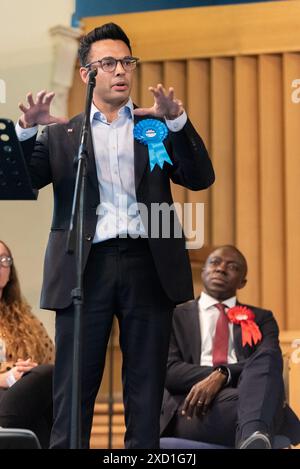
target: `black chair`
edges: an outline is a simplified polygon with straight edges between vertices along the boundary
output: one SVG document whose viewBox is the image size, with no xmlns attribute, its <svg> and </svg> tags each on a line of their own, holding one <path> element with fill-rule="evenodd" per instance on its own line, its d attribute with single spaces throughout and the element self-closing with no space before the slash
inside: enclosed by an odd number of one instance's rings
<svg viewBox="0 0 300 469">
<path fill-rule="evenodd" d="M 179 438 L 171 437 L 165 437 L 160 439 L 160 448 L 163 449 L 234 449 L 227 446 L 220 445 L 216 444 Z M 291 444 L 289 438 L 283 435 L 275 435 L 272 448 L 275 449 L 288 449 Z"/>
<path fill-rule="evenodd" d="M 37 437 L 32 431 L 24 429 L 9 428 L 5 428 L 1 427 L 0 430 L 0 449 L 41 449 L 41 446 Z"/>
</svg>

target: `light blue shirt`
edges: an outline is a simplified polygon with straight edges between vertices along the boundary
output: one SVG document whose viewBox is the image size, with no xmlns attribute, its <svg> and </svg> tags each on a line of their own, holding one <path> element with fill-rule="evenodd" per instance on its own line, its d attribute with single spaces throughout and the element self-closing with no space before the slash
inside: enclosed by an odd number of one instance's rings
<svg viewBox="0 0 300 469">
<path fill-rule="evenodd" d="M 134 144 L 133 131 L 134 125 L 132 100 L 130 98 L 124 107 L 119 110 L 117 118 L 112 123 L 107 122 L 106 117 L 93 103 L 91 109 L 91 130 L 93 142 L 100 198 L 100 204 L 97 209 L 98 218 L 93 243 L 97 243 L 127 233 L 132 236 L 146 234 L 138 210 L 135 188 L 134 165 Z M 179 131 L 183 128 L 187 120 L 187 116 L 185 112 L 174 120 L 166 120 L 166 124 L 170 130 L 174 132 Z M 38 128 L 22 129 L 17 122 L 16 132 L 20 141 L 26 140 L 36 134 Z"/>
<path fill-rule="evenodd" d="M 117 117 L 113 122 L 108 123 L 105 115 L 93 104 L 91 110 L 91 126 L 100 197 L 100 205 L 97 210 L 98 220 L 93 242 L 95 243 L 127 233 L 131 235 L 141 235 L 146 233 L 137 210 L 137 204 L 135 188 L 134 167 L 134 147 L 133 130 L 134 126 L 133 115 L 133 105 L 130 99 L 127 104 L 120 109 Z"/>
</svg>

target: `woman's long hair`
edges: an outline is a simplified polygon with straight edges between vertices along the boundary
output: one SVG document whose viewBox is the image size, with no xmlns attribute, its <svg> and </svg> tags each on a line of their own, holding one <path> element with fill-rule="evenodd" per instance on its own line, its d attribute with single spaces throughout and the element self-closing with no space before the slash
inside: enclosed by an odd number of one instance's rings
<svg viewBox="0 0 300 469">
<path fill-rule="evenodd" d="M 10 268 L 10 276 L 9 280 L 7 284 L 4 288 L 2 294 L 2 300 L 6 305 L 10 305 L 14 303 L 15 302 L 21 303 L 22 301 L 20 286 L 16 269 L 13 262 L 11 267 Z M 11 251 L 7 245 L 1 240 L 0 239 L 0 244 L 2 244 L 5 248 L 9 254 L 9 255 L 12 259 L 12 255 Z"/>
<path fill-rule="evenodd" d="M 18 358 L 26 359 L 30 357 L 39 363 L 45 362 L 45 344 L 49 348 L 49 339 L 42 325 L 32 313 L 30 307 L 27 302 L 22 296 L 17 271 L 13 263 L 11 267 L 9 281 L 3 289 L 2 296 L 0 300 L 0 332 L 5 339 L 7 356 L 7 361 L 14 361 Z M 9 248 L 4 242 L 0 240 L 0 244 L 4 246 L 11 258 L 12 254 Z"/>
</svg>

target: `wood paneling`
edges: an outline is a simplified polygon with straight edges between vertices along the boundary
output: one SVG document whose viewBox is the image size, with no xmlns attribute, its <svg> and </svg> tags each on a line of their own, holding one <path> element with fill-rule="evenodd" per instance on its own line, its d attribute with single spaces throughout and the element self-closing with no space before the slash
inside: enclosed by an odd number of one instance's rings
<svg viewBox="0 0 300 469">
<path fill-rule="evenodd" d="M 104 23 L 114 21 L 126 30 L 131 39 L 134 53 L 145 61 L 176 60 L 207 57 L 244 55 L 264 53 L 296 51 L 300 49 L 300 1 L 291 1 L 265 2 L 235 5 L 200 7 L 148 12 L 85 18 L 82 21 L 82 26 L 85 31 L 89 31 Z"/>
<path fill-rule="evenodd" d="M 140 67 L 140 100 L 139 104 L 144 107 L 152 106 L 153 102 L 153 96 L 151 92 L 149 92 L 148 88 L 162 82 L 163 80 L 163 67 L 161 63 L 142 63 Z"/>
<path fill-rule="evenodd" d="M 233 101 L 233 60 L 228 58 L 217 58 L 211 60 L 211 153 L 213 156 L 213 162 L 216 175 L 216 182 L 212 189 L 212 211 L 213 217 L 212 244 L 216 246 L 224 244 L 234 244 L 235 240 L 235 208 L 234 204 L 235 186 L 234 145 L 234 124 Z"/>
<path fill-rule="evenodd" d="M 213 187 L 205 191 L 192 192 L 178 186 L 173 186 L 174 199 L 181 202 L 205 202 L 204 247 L 202 251 L 191 251 L 195 291 L 197 295 L 201 288 L 201 267 L 210 247 L 225 243 L 234 243 L 245 255 L 249 263 L 248 284 L 239 294 L 239 300 L 273 310 L 281 329 L 281 342 L 284 352 L 291 351 L 291 339 L 299 338 L 300 318 L 298 303 L 300 251 L 299 235 L 300 231 L 300 147 L 299 143 L 300 105 L 291 101 L 293 79 L 300 79 L 300 1 L 268 2 L 218 7 L 207 7 L 89 18 L 83 19 L 83 28 L 87 31 L 108 21 L 114 21 L 123 27 L 131 39 L 134 53 L 141 58 L 132 95 L 137 104 L 147 107 L 152 105 L 153 99 L 147 87 L 162 82 L 165 87 L 174 86 L 177 95 L 184 103 L 189 116 L 202 137 L 210 153 L 216 172 L 216 181 Z M 76 69 L 76 77 L 70 95 L 70 115 L 81 112 L 84 106 L 85 90 Z M 299 414 L 299 363 L 291 361 L 290 384 L 290 403 Z M 121 392 L 120 370 L 121 359 L 119 350 L 115 368 L 115 391 Z M 107 369 L 101 391 L 107 394 Z"/>
<path fill-rule="evenodd" d="M 186 102 L 190 119 L 195 127 L 202 137 L 209 152 L 210 152 L 210 117 L 211 113 L 210 98 L 210 60 L 201 59 L 199 60 L 191 60 L 187 61 L 187 91 Z M 187 201 L 193 205 L 192 210 L 192 223 L 193 229 L 196 229 L 195 217 L 196 213 L 195 204 L 200 203 L 204 204 L 204 234 L 204 242 L 206 246 L 211 244 L 212 221 L 211 188 L 204 191 L 187 191 Z"/>
<path fill-rule="evenodd" d="M 241 301 L 248 301 L 252 304 L 260 304 L 261 297 L 260 254 L 260 234 L 259 230 L 260 212 L 259 171 L 258 136 L 258 100 L 257 77 L 257 57 L 238 57 L 235 61 L 235 161 L 236 184 L 235 193 L 236 217 L 236 243 L 247 258 L 249 269 L 249 280 L 246 289 L 239 292 Z"/>
<path fill-rule="evenodd" d="M 186 103 L 186 63 L 182 61 L 173 61 L 171 62 L 168 61 L 164 62 L 163 77 L 163 83 L 167 91 L 169 87 L 174 87 L 175 92 L 175 96 L 183 102 Z M 172 183 L 172 193 L 174 201 L 183 205 L 186 200 L 187 189 L 181 186 Z M 182 212 L 183 214 L 183 207 Z"/>
<path fill-rule="evenodd" d="M 189 116 L 208 147 L 216 172 L 216 183 L 208 191 L 192 192 L 178 186 L 173 187 L 174 199 L 181 202 L 205 202 L 205 221 L 204 230 L 205 246 L 233 243 L 243 251 L 249 262 L 248 284 L 238 295 L 242 301 L 272 309 L 282 329 L 300 329 L 300 317 L 298 305 L 300 246 L 298 241 L 300 229 L 300 202 L 299 198 L 300 160 L 299 130 L 300 126 L 300 105 L 292 102 L 292 81 L 300 77 L 300 1 L 288 1 L 218 7 L 209 7 L 142 13 L 83 19 L 83 27 L 88 30 L 107 21 L 116 21 L 124 28 L 132 40 L 134 54 L 142 59 L 136 74 L 136 85 L 133 92 L 134 101 L 143 106 L 151 106 L 153 101 L 147 87 L 162 82 L 167 87 L 173 85 L 177 96 L 183 100 Z M 70 115 L 83 109 L 85 91 L 77 72 L 70 96 Z M 200 285 L 198 266 L 194 263 L 196 283 Z"/>
<path fill-rule="evenodd" d="M 69 117 L 71 117 L 84 111 L 84 107 L 86 93 L 86 89 L 85 85 L 81 79 L 79 72 L 80 65 L 77 62 L 75 69 L 73 84 L 69 94 L 69 101 L 68 105 Z"/>
<path fill-rule="evenodd" d="M 300 330 L 294 330 L 290 331 L 282 331 L 280 334 L 280 343 L 283 354 L 289 359 L 289 394 L 288 398 L 290 406 L 291 406 L 298 416 L 300 416 L 300 402 L 299 398 L 300 392 L 300 365 L 299 361 L 300 357 L 300 350 L 299 346 L 300 336 Z M 300 449 L 300 445 L 296 448 Z M 298 343 L 297 347 L 296 341 Z"/>
<path fill-rule="evenodd" d="M 287 290 L 287 312 L 286 325 L 288 329 L 294 329 L 299 328 L 300 324 L 299 303 L 299 274 L 300 252 L 299 234 L 300 232 L 300 198 L 299 194 L 300 168 L 300 149 L 299 140 L 300 118 L 300 105 L 293 102 L 291 98 L 292 89 L 291 84 L 293 80 L 300 77 L 300 54 L 285 54 L 283 58 L 283 76 L 284 120 L 284 167 L 285 189 L 285 214 L 286 262 L 285 271 Z"/>
<path fill-rule="evenodd" d="M 133 73 L 133 85 L 131 93 L 131 97 L 134 103 L 138 105 L 140 102 L 140 93 L 141 89 L 140 82 L 140 72 L 141 74 L 140 67 L 140 66 L 139 63 L 137 68 Z"/>
<path fill-rule="evenodd" d="M 260 201 L 261 233 L 260 245 L 261 278 L 261 303 L 263 307 L 273 310 L 281 328 L 285 328 L 285 314 L 286 308 L 285 295 L 286 291 L 285 278 L 285 257 L 286 253 L 285 244 L 284 215 L 283 129 L 282 68 L 282 57 L 278 55 L 261 55 L 258 62 L 259 68 L 259 107 L 258 111 L 259 133 L 259 145 Z"/>
<path fill-rule="evenodd" d="M 291 329 L 300 327 L 300 316 L 298 312 L 298 264 L 300 260 L 300 246 L 298 242 L 298 234 L 300 230 L 300 206 L 298 184 L 300 177 L 300 156 L 298 131 L 300 124 L 300 106 L 291 101 L 292 81 L 300 75 L 300 54 L 264 54 L 256 56 L 141 63 L 137 72 L 133 100 L 145 107 L 152 106 L 153 98 L 147 87 L 162 82 L 165 87 L 174 86 L 176 94 L 184 102 L 190 118 L 204 140 L 212 158 L 216 174 L 216 182 L 209 190 L 197 192 L 189 191 L 177 185 L 172 185 L 174 200 L 181 203 L 193 202 L 191 226 L 196 228 L 195 215 L 196 202 L 205 202 L 205 216 L 204 233 L 205 245 L 236 244 L 247 257 L 249 265 L 248 285 L 239 294 L 240 300 L 273 310 L 281 328 Z M 86 92 L 76 69 L 74 85 L 70 95 L 70 115 L 82 110 Z M 200 286 L 199 272 L 194 271 L 195 288 L 198 293 Z"/>
</svg>

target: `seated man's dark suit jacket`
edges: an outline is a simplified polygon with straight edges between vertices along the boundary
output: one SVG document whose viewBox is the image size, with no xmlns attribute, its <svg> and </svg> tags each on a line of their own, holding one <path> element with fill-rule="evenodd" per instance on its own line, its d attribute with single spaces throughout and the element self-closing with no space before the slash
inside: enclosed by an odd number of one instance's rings
<svg viewBox="0 0 300 469">
<path fill-rule="evenodd" d="M 21 143 L 24 152 L 32 182 L 33 188 L 38 189 L 52 183 L 54 195 L 54 210 L 51 230 L 45 257 L 43 286 L 41 297 L 41 308 L 57 310 L 68 307 L 71 303 L 71 292 L 76 283 L 75 256 L 66 253 L 67 232 L 69 225 L 76 174 L 74 159 L 78 152 L 80 133 L 83 118 L 82 114 L 75 117 L 67 124 L 56 124 L 46 127 L 38 140 L 34 137 Z M 209 187 L 214 181 L 214 171 L 204 144 L 189 120 L 180 132 L 169 132 L 164 144 L 174 165 L 165 164 L 162 170 L 157 166 L 150 172 L 148 147 L 134 140 L 134 151 L 135 183 L 137 202 L 145 204 L 148 209 L 148 218 L 144 216 L 144 212 L 140 213 L 145 227 L 150 232 L 151 228 L 150 203 L 173 205 L 170 184 L 170 180 L 192 190 L 200 190 Z M 160 236 L 156 238 L 149 237 L 149 245 L 161 284 L 170 300 L 176 304 L 193 298 L 193 289 L 190 265 L 184 237 L 176 238 L 171 228 L 170 237 L 165 239 Z M 92 139 L 90 133 L 88 141 L 87 179 L 84 244 L 84 264 L 86 264 L 97 224 L 96 210 L 100 202 L 99 190 Z M 142 118 L 136 117 L 135 123 L 148 116 Z"/>
<path fill-rule="evenodd" d="M 174 312 L 171 339 L 170 343 L 165 388 L 160 424 L 162 434 L 181 405 L 194 384 L 207 377 L 214 369 L 210 366 L 200 366 L 201 348 L 201 340 L 199 316 L 197 299 L 185 303 L 176 307 Z M 279 332 L 278 326 L 272 312 L 249 305 L 242 305 L 251 309 L 255 315 L 255 320 L 262 333 L 262 340 L 253 346 L 242 346 L 241 327 L 234 324 L 234 345 L 238 363 L 225 365 L 230 369 L 232 380 L 230 386 L 237 387 L 240 374 L 247 359 L 260 347 L 268 349 L 280 349 L 278 336 Z M 294 445 L 300 441 L 300 423 L 298 418 L 287 404 L 284 409 L 284 418 L 279 433 L 288 436 Z"/>
</svg>

